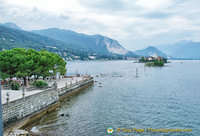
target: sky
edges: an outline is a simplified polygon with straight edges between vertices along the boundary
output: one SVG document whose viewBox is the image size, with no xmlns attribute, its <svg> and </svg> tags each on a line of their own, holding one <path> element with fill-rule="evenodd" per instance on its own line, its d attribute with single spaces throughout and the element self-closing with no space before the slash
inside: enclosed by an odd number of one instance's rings
<svg viewBox="0 0 200 136">
<path fill-rule="evenodd" d="M 0 0 L 0 23 L 11 22 L 15 23 L 24 30 L 34 30 L 50 28 L 59 28 L 74 31 L 91 35 L 96 34 L 100 34 L 117 40 L 124 48 L 132 51 L 150 46 L 154 46 L 162 44 L 168 44 L 177 42 L 183 40 L 187 40 L 200 41 L 200 0 Z"/>
</svg>

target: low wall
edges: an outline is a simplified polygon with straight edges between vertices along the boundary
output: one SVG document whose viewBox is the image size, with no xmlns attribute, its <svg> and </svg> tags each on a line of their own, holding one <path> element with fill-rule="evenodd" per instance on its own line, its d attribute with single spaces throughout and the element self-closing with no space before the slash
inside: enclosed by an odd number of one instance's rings
<svg viewBox="0 0 200 136">
<path fill-rule="evenodd" d="M 2 105 L 3 118 L 4 126 L 8 126 L 8 125 L 29 115 L 57 101 L 58 101 L 59 97 L 57 91 L 53 88 L 49 88 L 51 89 L 47 89 L 39 93 L 35 94 L 19 99 L 16 100 Z"/>
<path fill-rule="evenodd" d="M 63 101 L 62 100 L 67 98 L 78 93 L 82 90 L 84 90 L 84 89 L 89 87 L 90 86 L 94 83 L 93 80 L 93 78 L 89 78 L 91 79 L 84 80 L 84 82 L 80 82 L 79 85 L 74 84 L 71 88 L 69 88 L 61 89 L 59 92 L 59 101 Z"/>
<path fill-rule="evenodd" d="M 92 83 L 93 83 L 93 78 L 91 77 L 89 77 L 85 79 L 59 89 L 58 89 L 55 87 L 50 88 L 43 91 L 39 93 L 28 96 L 2 105 L 3 117 L 4 127 L 6 127 L 13 123 L 23 119 L 24 118 L 34 114 L 43 115 L 43 114 L 38 113 L 36 113 L 42 111 L 43 108 L 44 109 L 43 112 L 48 111 L 48 107 L 52 108 L 51 107 L 51 105 L 58 102 L 58 101 L 63 99 L 70 94 L 71 94 L 77 91 L 77 90 L 81 90 L 85 87 L 86 87 Z"/>
<path fill-rule="evenodd" d="M 76 81 L 78 82 L 73 84 L 70 85 L 70 84 L 60 89 L 58 89 L 58 95 L 61 96 L 74 90 L 77 88 L 89 83 L 89 82 L 93 82 L 93 78 L 91 77 L 89 78 L 87 78 L 80 81 Z"/>
</svg>

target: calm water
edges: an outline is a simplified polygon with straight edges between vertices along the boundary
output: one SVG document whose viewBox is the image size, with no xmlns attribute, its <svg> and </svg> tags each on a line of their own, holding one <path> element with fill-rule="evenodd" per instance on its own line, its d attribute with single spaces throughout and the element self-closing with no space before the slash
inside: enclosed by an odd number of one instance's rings
<svg viewBox="0 0 200 136">
<path fill-rule="evenodd" d="M 154 67 L 149 68 L 144 66 L 144 64 L 134 63 L 131 61 L 96 61 L 92 62 L 69 62 L 67 67 L 68 69 L 68 74 L 74 74 L 77 69 L 80 74 L 88 73 L 95 75 L 95 81 L 97 81 L 93 86 L 83 91 L 82 93 L 62 102 L 62 106 L 58 110 L 47 115 L 40 120 L 37 126 L 40 131 L 50 133 L 54 135 L 65 136 L 102 136 L 109 135 L 106 131 L 108 127 L 112 127 L 115 132 L 111 135 L 119 136 L 123 135 L 134 136 L 144 135 L 149 136 L 196 136 L 200 135 L 200 61 L 183 61 L 183 64 L 178 61 L 172 61 L 172 63 L 168 63 L 165 67 L 159 68 Z M 135 128 L 142 129 L 150 128 L 177 129 L 177 128 L 184 129 L 192 129 L 192 132 L 176 133 L 152 133 L 148 132 L 142 133 L 130 132 L 117 132 L 116 128 L 122 128 L 131 129 Z M 139 77 L 136 77 L 136 68 L 138 68 L 139 73 Z M 59 115 L 63 113 L 69 115 L 69 117 L 65 116 L 63 117 Z M 97 77 L 96 77 L 97 74 L 103 74 Z"/>
</svg>

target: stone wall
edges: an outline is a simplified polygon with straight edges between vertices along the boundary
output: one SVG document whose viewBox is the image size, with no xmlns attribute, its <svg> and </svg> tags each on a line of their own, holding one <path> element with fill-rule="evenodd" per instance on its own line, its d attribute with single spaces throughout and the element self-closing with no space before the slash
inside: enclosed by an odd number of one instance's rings
<svg viewBox="0 0 200 136">
<path fill-rule="evenodd" d="M 2 105 L 3 117 L 4 126 L 6 126 L 29 115 L 37 111 L 38 111 L 43 108 L 57 101 L 59 98 L 57 91 L 53 88 L 49 88 L 51 89 L 47 89 L 39 93 L 29 96 L 13 101 Z"/>
<path fill-rule="evenodd" d="M 57 102 L 61 96 L 65 95 L 72 92 L 78 88 L 87 84 L 94 81 L 92 77 L 89 77 L 85 79 L 77 82 L 73 84 L 66 85 L 65 87 L 58 89 L 57 89 L 56 85 L 51 88 L 45 90 L 39 93 L 28 96 L 11 102 L 6 103 L 2 105 L 3 117 L 4 127 L 5 127 L 11 124 L 28 116 L 52 104 Z"/>
<path fill-rule="evenodd" d="M 73 84 L 69 84 L 62 88 L 58 90 L 58 95 L 61 96 L 65 94 L 69 93 L 74 90 L 84 85 L 89 83 L 89 82 L 93 81 L 93 78 L 91 77 L 87 78 L 86 78 L 80 81 L 77 81 L 77 82 Z"/>
</svg>

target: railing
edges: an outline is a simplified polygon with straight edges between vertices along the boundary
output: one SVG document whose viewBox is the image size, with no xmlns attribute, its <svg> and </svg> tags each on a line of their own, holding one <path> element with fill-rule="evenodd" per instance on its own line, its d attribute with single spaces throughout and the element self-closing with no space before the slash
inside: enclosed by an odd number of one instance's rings
<svg viewBox="0 0 200 136">
<path fill-rule="evenodd" d="M 59 96 L 60 96 L 69 92 L 70 92 L 76 88 L 80 87 L 92 81 L 93 77 L 86 77 L 88 78 L 83 78 L 83 79 L 76 82 L 68 85 L 64 87 L 57 89 Z"/>
<path fill-rule="evenodd" d="M 10 90 L 11 89 L 11 85 L 10 84 L 6 84 L 1 86 L 2 88 L 2 90 Z"/>
<path fill-rule="evenodd" d="M 14 122 L 39 110 L 57 101 L 58 101 L 60 95 L 61 97 L 62 95 L 72 91 L 75 90 L 75 89 L 85 85 L 90 82 L 92 82 L 93 77 L 87 77 L 73 83 L 68 86 L 67 86 L 57 89 L 56 86 L 51 86 L 49 89 L 49 87 L 38 93 L 27 96 L 23 96 L 22 98 L 12 101 L 6 101 L 8 102 L 2 105 L 3 113 L 3 119 L 4 123 L 8 124 L 12 122 Z M 30 90 L 35 88 L 31 87 Z"/>
</svg>

